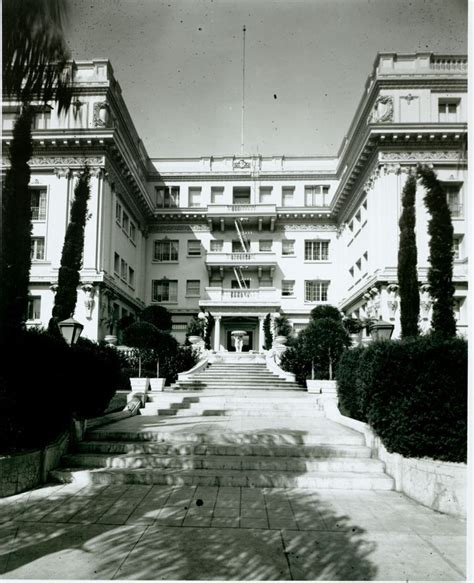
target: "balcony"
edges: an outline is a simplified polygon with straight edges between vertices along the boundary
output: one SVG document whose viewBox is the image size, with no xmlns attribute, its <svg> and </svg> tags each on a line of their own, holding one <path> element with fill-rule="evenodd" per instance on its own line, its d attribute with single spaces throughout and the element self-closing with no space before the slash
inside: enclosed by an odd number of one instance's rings
<svg viewBox="0 0 474 583">
<path fill-rule="evenodd" d="M 209 204 L 207 208 L 207 217 L 214 227 L 215 222 L 220 224 L 221 230 L 224 230 L 226 224 L 232 224 L 235 219 L 244 219 L 248 222 L 253 222 L 257 223 L 260 231 L 264 224 L 269 226 L 273 230 L 277 215 L 276 210 L 276 205 L 272 204 L 241 204 Z"/>
<path fill-rule="evenodd" d="M 277 261 L 276 254 L 272 252 L 236 252 L 232 253 L 214 252 L 208 252 L 205 261 L 207 267 L 210 268 L 215 267 L 219 268 L 248 267 L 253 267 L 257 268 L 261 267 L 268 268 L 275 268 L 277 265 Z"/>
<path fill-rule="evenodd" d="M 200 302 L 201 307 L 261 307 L 279 306 L 281 302 L 279 291 L 274 287 L 249 289 L 234 289 L 214 287 L 206 287 L 204 291 L 204 297 Z"/>
</svg>

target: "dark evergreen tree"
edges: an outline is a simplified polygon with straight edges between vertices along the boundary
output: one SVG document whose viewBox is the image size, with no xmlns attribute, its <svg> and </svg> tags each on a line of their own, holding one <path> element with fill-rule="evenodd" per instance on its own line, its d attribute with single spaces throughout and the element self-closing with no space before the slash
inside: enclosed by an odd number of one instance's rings
<svg viewBox="0 0 474 583">
<path fill-rule="evenodd" d="M 419 335 L 419 330 L 418 324 L 420 304 L 417 269 L 417 252 L 415 226 L 416 222 L 415 210 L 416 190 L 416 175 L 409 174 L 402 193 L 402 213 L 399 221 L 400 233 L 398 257 L 398 277 L 400 300 L 400 310 L 401 334 L 403 338 Z"/>
<path fill-rule="evenodd" d="M 273 338 L 271 330 L 271 318 L 270 314 L 267 314 L 264 320 L 263 326 L 264 334 L 264 348 L 265 350 L 269 350 L 272 348 Z"/>
<path fill-rule="evenodd" d="M 171 314 L 165 306 L 151 305 L 145 308 L 141 313 L 140 317 L 142 321 L 148 322 L 154 325 L 158 329 L 167 332 L 171 332 L 172 326 L 172 318 Z"/>
<path fill-rule="evenodd" d="M 310 319 L 315 321 L 321 319 L 325 318 L 329 318 L 341 323 L 343 318 L 341 313 L 336 306 L 328 305 L 319 305 L 312 309 L 310 313 Z"/>
<path fill-rule="evenodd" d="M 6 173 L 3 185 L 2 200 L 2 243 L 3 251 L 1 255 L 0 270 L 0 325 L 2 334 L 9 333 L 22 328 L 27 316 L 29 274 L 31 262 L 31 218 L 30 195 L 28 186 L 30 179 L 30 170 L 28 162 L 32 154 L 31 129 L 32 112 L 29 107 L 25 107 L 14 125 L 12 142 L 10 148 L 10 167 Z"/>
<path fill-rule="evenodd" d="M 58 112 L 69 107 L 72 94 L 70 73 L 65 65 L 70 55 L 63 33 L 68 5 L 62 0 L 3 0 L 2 5 L 2 77 L 4 94 L 15 98 L 23 104 L 19 117 L 14 128 L 14 134 L 9 154 L 12 165 L 6 174 L 2 190 L 0 256 L 1 289 L 0 294 L 0 334 L 20 329 L 26 318 L 31 245 L 31 225 L 30 194 L 28 188 L 30 173 L 28 163 L 32 153 L 31 130 L 34 113 L 30 105 L 32 101 L 57 101 Z"/>
<path fill-rule="evenodd" d="M 84 242 L 84 231 L 87 218 L 87 205 L 90 193 L 89 179 L 90 175 L 87 167 L 82 172 L 75 188 L 73 201 L 70 214 L 70 220 L 67 228 L 62 252 L 61 263 L 58 275 L 58 285 L 52 315 L 51 329 L 54 330 L 54 323 L 68 318 L 74 313 L 77 297 L 77 288 L 80 282 L 80 272 L 82 265 Z"/>
<path fill-rule="evenodd" d="M 453 272 L 453 228 L 445 191 L 433 170 L 426 166 L 418 167 L 418 175 L 426 191 L 424 202 L 431 215 L 428 226 L 428 232 L 430 236 L 429 247 L 430 251 L 429 258 L 430 267 L 428 273 L 428 282 L 433 302 L 432 325 L 433 332 L 446 337 L 452 337 L 456 335 L 456 325 L 453 307 L 454 286 L 452 282 Z"/>
</svg>

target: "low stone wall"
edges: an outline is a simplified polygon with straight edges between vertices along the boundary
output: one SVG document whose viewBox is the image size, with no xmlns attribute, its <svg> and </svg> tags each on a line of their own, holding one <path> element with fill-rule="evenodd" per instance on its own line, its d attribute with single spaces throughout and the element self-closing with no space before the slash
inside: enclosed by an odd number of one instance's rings
<svg viewBox="0 0 474 583">
<path fill-rule="evenodd" d="M 437 511 L 455 516 L 465 517 L 467 510 L 467 468 L 466 464 L 437 461 L 429 458 L 406 458 L 400 454 L 388 452 L 377 435 L 373 431 L 369 425 L 345 416 L 340 413 L 335 399 L 323 400 L 326 416 L 330 419 L 364 434 L 367 446 L 371 448 L 373 457 L 377 458 L 385 463 L 386 473 L 394 478 L 396 490 L 401 492 L 420 503 Z"/>
<path fill-rule="evenodd" d="M 69 440 L 69 434 L 65 433 L 53 443 L 41 449 L 1 456 L 0 457 L 0 498 L 17 494 L 35 487 L 38 485 L 47 481 L 49 471 L 57 467 L 63 454 L 67 451 Z"/>
</svg>

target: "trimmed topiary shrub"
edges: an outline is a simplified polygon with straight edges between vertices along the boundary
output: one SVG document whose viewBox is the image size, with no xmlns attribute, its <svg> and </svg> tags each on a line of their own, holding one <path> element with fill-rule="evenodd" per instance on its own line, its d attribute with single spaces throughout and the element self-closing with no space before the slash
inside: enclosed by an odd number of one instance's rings
<svg viewBox="0 0 474 583">
<path fill-rule="evenodd" d="M 76 345 L 70 348 L 70 352 L 72 372 L 68 389 L 71 393 L 71 403 L 74 416 L 79 419 L 98 416 L 103 414 L 120 384 L 121 359 L 115 349 L 107 346 L 100 345 L 86 339 L 79 339 Z"/>
<path fill-rule="evenodd" d="M 0 369 L 0 452 L 8 452 L 40 447 L 52 441 L 68 428 L 72 414 L 72 393 L 70 389 L 70 380 L 74 373 L 71 367 L 70 350 L 62 338 L 55 337 L 43 331 L 30 330 L 10 334 L 8 339 L 3 338 L 0 343 L 0 352 L 2 356 L 2 365 Z"/>
<path fill-rule="evenodd" d="M 342 407 L 356 418 L 367 421 L 381 439 L 388 451 L 399 453 L 407 457 L 424 457 L 453 462 L 465 462 L 467 457 L 467 342 L 461 338 L 443 339 L 436 334 L 402 341 L 377 342 L 364 349 L 359 349 L 359 363 L 355 364 L 358 356 L 345 355 L 338 369 L 342 381 L 339 386 L 339 397 Z M 354 387 L 350 388 L 352 373 Z"/>
<path fill-rule="evenodd" d="M 271 315 L 267 314 L 264 320 L 263 326 L 264 336 L 264 349 L 269 351 L 272 347 L 273 339 L 273 337 L 271 329 Z"/>
<path fill-rule="evenodd" d="M 166 307 L 162 306 L 154 305 L 150 305 L 143 310 L 141 314 L 141 320 L 152 324 L 159 330 L 166 332 L 171 332 L 172 328 L 172 318 L 171 314 Z"/>
<path fill-rule="evenodd" d="M 142 361 L 146 358 L 149 353 L 148 351 L 153 350 L 159 342 L 159 330 L 154 325 L 147 322 L 140 321 L 134 323 L 123 331 L 123 340 L 126 345 L 137 349 L 138 364 L 139 376 L 141 376 Z"/>
<path fill-rule="evenodd" d="M 336 373 L 337 381 L 339 404 L 339 408 L 342 414 L 361 421 L 367 421 L 361 407 L 363 401 L 363 397 L 360 393 L 360 383 L 357 382 L 360 374 L 360 367 L 362 355 L 368 351 L 363 347 L 356 347 L 344 352 L 338 364 Z"/>
<path fill-rule="evenodd" d="M 312 309 L 310 314 L 311 320 L 317 320 L 325 318 L 328 318 L 339 322 L 342 321 L 342 316 L 339 310 L 335 306 L 329 305 L 319 305 Z"/>
<path fill-rule="evenodd" d="M 299 350 L 294 346 L 290 346 L 281 356 L 280 366 L 283 370 L 294 373 L 297 382 L 304 385 L 307 378 L 311 378 L 311 362 L 306 359 L 300 350 Z M 295 342 L 298 343 L 298 337 Z"/>
</svg>

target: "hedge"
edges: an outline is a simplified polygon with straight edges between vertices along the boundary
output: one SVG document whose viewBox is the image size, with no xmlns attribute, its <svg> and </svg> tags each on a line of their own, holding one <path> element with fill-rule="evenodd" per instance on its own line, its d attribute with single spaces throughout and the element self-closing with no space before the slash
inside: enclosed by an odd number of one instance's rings
<svg viewBox="0 0 474 583">
<path fill-rule="evenodd" d="M 408 457 L 424 457 L 453 462 L 465 462 L 467 458 L 467 342 L 461 338 L 444 339 L 434 336 L 428 336 L 400 341 L 375 342 L 368 347 L 350 350 L 343 355 L 338 368 L 338 395 L 341 409 L 351 417 L 368 422 L 380 438 L 389 452 L 396 452 Z"/>
</svg>

